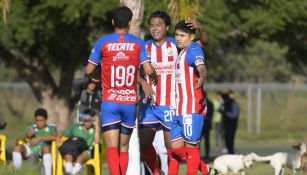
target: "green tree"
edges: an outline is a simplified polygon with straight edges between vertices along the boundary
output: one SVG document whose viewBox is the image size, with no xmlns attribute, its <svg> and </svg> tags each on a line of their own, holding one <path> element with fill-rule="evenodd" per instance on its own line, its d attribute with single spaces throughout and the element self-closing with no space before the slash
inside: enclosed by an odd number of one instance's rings
<svg viewBox="0 0 307 175">
<path fill-rule="evenodd" d="M 286 61 L 285 57 L 288 50 L 287 47 L 281 47 L 275 42 L 271 43 L 266 41 L 256 40 L 251 42 L 244 50 L 240 52 L 236 51 L 232 51 L 226 54 L 223 61 L 222 66 L 224 71 L 219 78 L 227 81 L 236 82 L 288 82 L 291 77 L 291 65 Z"/>
<path fill-rule="evenodd" d="M 110 10 L 119 4 L 111 0 L 99 1 L 93 1 L 71 0 L 64 1 L 58 0 L 49 0 L 45 1 L 39 0 L 15 0 L 11 2 L 11 8 L 6 28 L 1 21 L 0 28 L 0 59 L 5 62 L 7 66 L 11 67 L 17 71 L 19 75 L 29 84 L 36 98 L 41 105 L 46 108 L 50 114 L 52 122 L 59 124 L 63 127 L 69 122 L 68 118 L 70 113 L 71 83 L 74 77 L 75 70 L 81 65 L 86 62 L 90 48 L 94 40 L 105 31 L 111 27 L 111 23 L 108 19 Z M 57 79 L 53 74 L 54 70 L 59 70 L 59 75 Z"/>
</svg>

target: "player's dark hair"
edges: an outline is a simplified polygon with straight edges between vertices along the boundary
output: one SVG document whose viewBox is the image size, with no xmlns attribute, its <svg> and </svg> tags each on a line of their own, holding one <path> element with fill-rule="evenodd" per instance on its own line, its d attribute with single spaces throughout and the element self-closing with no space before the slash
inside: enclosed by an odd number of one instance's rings
<svg viewBox="0 0 307 175">
<path fill-rule="evenodd" d="M 122 6 L 117 8 L 113 11 L 113 16 L 112 18 L 114 22 L 114 27 L 117 28 L 121 29 L 123 28 L 127 28 L 130 21 L 131 21 L 133 14 L 131 10 L 127 7 L 126 6 Z"/>
<path fill-rule="evenodd" d="M 164 22 L 166 26 L 170 26 L 171 24 L 171 19 L 170 17 L 166 12 L 157 10 L 158 11 L 153 12 L 149 18 L 148 23 L 149 24 L 150 24 L 150 20 L 155 17 L 161 18 Z"/>
<path fill-rule="evenodd" d="M 48 118 L 48 114 L 46 110 L 43 108 L 39 108 L 35 111 L 34 115 L 34 119 L 35 118 L 39 116 L 41 116 L 45 118 L 46 120 Z"/>
<path fill-rule="evenodd" d="M 97 114 L 96 113 L 94 110 L 88 108 L 84 110 L 83 114 L 89 115 L 93 117 Z"/>
<path fill-rule="evenodd" d="M 183 19 L 182 21 L 180 21 L 176 24 L 175 29 L 175 30 L 179 29 L 187 33 L 191 34 L 195 34 L 195 29 L 191 29 L 188 25 Z"/>
</svg>

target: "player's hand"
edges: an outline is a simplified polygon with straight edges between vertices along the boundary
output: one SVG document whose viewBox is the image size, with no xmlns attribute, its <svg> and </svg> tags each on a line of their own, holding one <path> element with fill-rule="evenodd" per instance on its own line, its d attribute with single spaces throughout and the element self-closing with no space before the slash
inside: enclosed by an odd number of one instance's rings
<svg viewBox="0 0 307 175">
<path fill-rule="evenodd" d="M 99 128 L 99 122 L 100 124 L 99 119 L 99 117 L 97 116 L 95 116 L 93 120 L 93 126 L 94 124 L 95 128 Z"/>
<path fill-rule="evenodd" d="M 30 137 L 36 134 L 35 133 L 35 132 L 33 128 L 31 128 L 33 127 L 29 128 L 27 132 L 27 136 Z"/>
<path fill-rule="evenodd" d="M 199 77 L 198 81 L 197 79 L 197 85 L 196 83 L 195 89 L 201 88 L 204 82 L 204 78 L 203 77 Z"/>
<path fill-rule="evenodd" d="M 62 141 L 60 137 L 58 135 L 55 140 L 56 144 L 56 147 L 60 147 L 62 143 Z"/>
<path fill-rule="evenodd" d="M 158 83 L 158 77 L 155 71 L 154 74 L 153 72 L 150 76 L 149 74 L 149 78 L 151 79 L 153 85 L 156 86 Z"/>
<path fill-rule="evenodd" d="M 197 20 L 188 18 L 189 19 L 185 20 L 185 24 L 186 22 L 188 27 L 189 25 L 190 29 L 201 29 L 201 25 Z"/>
<path fill-rule="evenodd" d="M 38 137 L 36 138 L 31 139 L 28 143 L 30 144 L 28 145 L 36 145 L 37 144 L 42 140 Z"/>
<path fill-rule="evenodd" d="M 155 93 L 151 86 L 145 81 L 141 83 L 142 87 L 144 93 L 147 98 L 154 98 L 152 97 L 156 94 Z"/>
</svg>

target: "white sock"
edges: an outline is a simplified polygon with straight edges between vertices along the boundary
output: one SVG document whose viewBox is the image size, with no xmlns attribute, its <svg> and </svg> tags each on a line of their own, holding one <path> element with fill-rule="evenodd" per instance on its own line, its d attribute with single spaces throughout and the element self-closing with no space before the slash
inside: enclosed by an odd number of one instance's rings
<svg viewBox="0 0 307 175">
<path fill-rule="evenodd" d="M 73 168 L 72 173 L 73 175 L 77 175 L 81 170 L 82 169 L 82 165 L 78 163 L 76 163 Z"/>
<path fill-rule="evenodd" d="M 46 153 L 44 154 L 43 155 L 43 166 L 44 164 L 45 175 L 51 175 L 52 173 L 52 158 L 50 153 Z"/>
<path fill-rule="evenodd" d="M 16 169 L 20 168 L 22 163 L 22 156 L 20 152 L 15 152 L 15 150 L 12 154 L 13 156 L 13 164 Z"/>
<path fill-rule="evenodd" d="M 72 162 L 66 162 L 65 165 L 65 172 L 68 173 L 72 173 L 73 167 L 73 166 Z"/>
<path fill-rule="evenodd" d="M 159 153 L 159 157 L 161 162 L 161 169 L 164 173 L 166 175 L 168 174 L 168 158 L 167 153 Z"/>
</svg>

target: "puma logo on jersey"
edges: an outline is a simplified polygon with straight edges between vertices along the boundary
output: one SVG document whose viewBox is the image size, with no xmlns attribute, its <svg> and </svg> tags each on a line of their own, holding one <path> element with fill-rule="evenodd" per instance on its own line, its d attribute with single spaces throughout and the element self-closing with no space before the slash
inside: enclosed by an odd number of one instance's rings
<svg viewBox="0 0 307 175">
<path fill-rule="evenodd" d="M 109 52 L 110 51 L 134 51 L 135 49 L 135 43 L 110 43 L 106 45 L 106 46 Z"/>
</svg>

